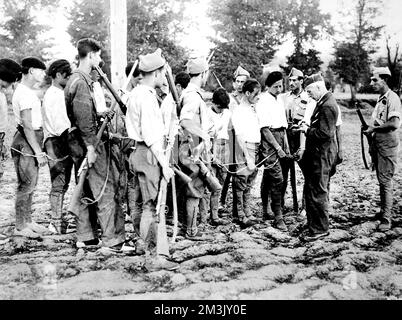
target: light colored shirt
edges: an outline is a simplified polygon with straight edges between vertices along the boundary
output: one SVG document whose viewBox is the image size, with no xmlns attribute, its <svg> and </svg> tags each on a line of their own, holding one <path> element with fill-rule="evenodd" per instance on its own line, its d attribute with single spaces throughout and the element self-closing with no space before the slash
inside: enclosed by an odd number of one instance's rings
<svg viewBox="0 0 402 320">
<path fill-rule="evenodd" d="M 172 137 L 176 135 L 178 131 L 179 127 L 179 123 L 176 110 L 176 104 L 173 98 L 172 94 L 169 93 L 163 100 L 160 107 L 162 114 L 163 119 L 165 126 L 164 130 L 164 134 L 167 136 L 169 135 L 170 127 L 173 120 L 173 125 L 174 127 L 173 132 L 170 132 L 170 136 Z"/>
<path fill-rule="evenodd" d="M 229 109 L 232 113 L 233 111 L 240 103 L 243 95 L 236 91 L 235 91 L 231 93 L 230 92 L 229 97 L 230 97 L 229 108 Z"/>
<path fill-rule="evenodd" d="M 127 106 L 126 125 L 128 136 L 132 139 L 138 142 L 144 142 L 149 148 L 156 143 L 159 147 L 163 147 L 165 126 L 162 115 L 156 96 L 156 90 L 150 87 L 142 84 L 134 88 L 129 95 Z"/>
<path fill-rule="evenodd" d="M 71 124 L 69 119 L 67 115 L 67 111 L 65 103 L 64 91 L 52 85 L 46 92 L 44 96 L 43 103 L 43 114 L 44 140 L 45 140 L 49 137 L 56 137 L 61 135 L 65 130 L 70 128 Z"/>
<path fill-rule="evenodd" d="M 310 119 L 316 105 L 316 102 L 308 96 L 308 95 L 305 91 L 301 91 L 297 96 L 291 92 L 283 93 L 278 96 L 283 99 L 285 109 L 288 122 L 293 122 L 291 123 L 297 124 L 301 121 L 305 119 L 307 114 L 308 119 Z"/>
<path fill-rule="evenodd" d="M 372 116 L 373 121 L 378 123 L 378 125 L 382 125 L 386 122 L 393 117 L 397 117 L 401 120 L 401 116 L 402 112 L 400 99 L 396 93 L 389 89 L 385 94 L 381 96 L 378 100 L 374 110 Z M 401 122 L 399 126 L 400 128 Z"/>
<path fill-rule="evenodd" d="M 8 123 L 8 106 L 6 97 L 3 92 L 0 92 L 0 132 L 5 132 L 7 131 Z"/>
<path fill-rule="evenodd" d="M 200 90 L 197 86 L 192 83 L 189 83 L 186 89 L 183 90 L 182 95 L 182 107 L 180 115 L 180 121 L 185 120 L 192 120 L 201 125 L 202 131 L 209 132 L 213 131 L 213 123 L 208 113 L 206 104 L 202 98 Z"/>
<path fill-rule="evenodd" d="M 231 119 L 232 112 L 228 109 L 222 109 L 224 110 L 220 113 L 216 113 L 211 106 L 208 110 L 208 111 L 212 120 L 214 124 L 215 130 L 215 138 L 218 139 L 229 140 L 229 134 L 228 132 Z"/>
<path fill-rule="evenodd" d="M 256 105 L 256 111 L 258 115 L 259 123 L 261 128 L 267 127 L 272 129 L 287 128 L 288 126 L 285 109 L 283 101 L 280 97 L 276 98 L 268 92 L 263 92 L 260 96 L 260 98 Z"/>
<path fill-rule="evenodd" d="M 254 143 L 259 143 L 261 139 L 259 119 L 255 107 L 248 104 L 242 101 L 239 106 L 234 109 L 232 116 L 232 123 L 237 136 L 245 142 Z"/>
<path fill-rule="evenodd" d="M 93 90 L 95 102 L 95 105 L 97 112 L 102 113 L 100 112 L 104 112 L 108 110 L 106 103 L 105 95 L 100 83 L 98 82 L 94 82 L 93 85 Z"/>
<path fill-rule="evenodd" d="M 12 100 L 13 110 L 17 124 L 22 125 L 21 115 L 21 111 L 26 110 L 31 110 L 32 126 L 34 130 L 38 130 L 42 127 L 42 123 L 41 102 L 34 90 L 33 90 L 21 83 L 20 82 L 14 92 Z"/>
</svg>

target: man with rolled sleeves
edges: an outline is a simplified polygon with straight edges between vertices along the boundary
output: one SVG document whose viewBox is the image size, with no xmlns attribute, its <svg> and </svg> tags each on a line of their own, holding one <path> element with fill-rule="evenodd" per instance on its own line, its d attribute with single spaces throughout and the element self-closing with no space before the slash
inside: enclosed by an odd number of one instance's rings
<svg viewBox="0 0 402 320">
<path fill-rule="evenodd" d="M 12 158 L 13 158 L 18 181 L 15 206 L 16 216 L 16 226 L 15 235 L 31 238 L 38 238 L 42 235 L 51 233 L 48 229 L 32 221 L 32 216 L 31 218 L 33 194 L 38 181 L 39 167 L 45 166 L 47 162 L 47 155 L 42 151 L 43 135 L 43 125 L 41 109 L 41 102 L 35 92 L 35 87 L 44 81 L 46 66 L 42 61 L 34 57 L 27 57 L 22 60 L 22 77 L 21 82 L 17 85 L 12 98 L 13 109 L 17 125 L 17 130 L 12 143 Z"/>
<path fill-rule="evenodd" d="M 266 92 L 262 93 L 259 101 L 256 106 L 261 132 L 260 157 L 260 161 L 264 161 L 264 171 L 261 186 L 261 194 L 263 209 L 263 218 L 267 220 L 274 218 L 274 226 L 282 231 L 288 231 L 283 219 L 283 191 L 282 193 L 284 179 L 283 178 L 282 168 L 287 166 L 287 158 L 289 154 L 289 148 L 286 135 L 286 129 L 288 125 L 283 101 L 279 96 L 283 89 L 283 76 L 281 72 L 277 71 L 273 71 L 268 76 L 265 83 L 268 89 Z M 274 217 L 270 216 L 268 213 L 269 197 L 271 197 L 271 207 Z"/>
<path fill-rule="evenodd" d="M 21 76 L 21 67 L 18 63 L 13 60 L 9 59 L 0 59 L 0 180 L 4 172 L 2 164 L 5 155 L 4 152 L 5 148 L 4 143 L 6 133 L 8 125 L 8 105 L 5 93 L 12 91 L 12 86 Z"/>
<path fill-rule="evenodd" d="M 289 158 L 288 165 L 283 167 L 283 176 L 284 180 L 282 192 L 283 194 L 283 201 L 287 188 L 289 171 L 294 164 L 293 161 L 297 161 L 300 166 L 300 160 L 303 156 L 305 148 L 305 135 L 301 134 L 298 128 L 299 123 L 311 115 L 316 105 L 314 100 L 309 98 L 308 94 L 303 89 L 303 81 L 304 77 L 303 72 L 293 67 L 288 77 L 289 81 L 289 92 L 279 95 L 284 101 L 285 110 L 288 123 L 288 129 L 286 130 L 290 154 L 292 159 Z M 304 199 L 303 197 L 302 205 L 302 209 L 304 209 Z M 297 207 L 295 203 L 293 207 Z"/>
<path fill-rule="evenodd" d="M 129 159 L 131 172 L 134 176 L 135 196 L 136 205 L 141 211 L 139 230 L 141 241 L 146 252 L 157 258 L 153 261 L 161 268 L 171 268 L 172 264 L 161 255 L 155 255 L 155 248 L 157 241 L 157 220 L 160 218 L 156 216 L 159 187 L 162 179 L 170 180 L 174 175 L 173 171 L 169 166 L 169 160 L 165 153 L 165 126 L 157 98 L 156 88 L 161 88 L 165 81 L 165 60 L 161 55 L 161 50 L 157 49 L 154 53 L 139 56 L 139 70 L 142 77 L 141 83 L 132 90 L 129 96 L 127 105 L 126 124 L 128 136 L 135 141 L 135 149 L 131 154 Z"/>
<path fill-rule="evenodd" d="M 388 83 L 391 77 L 391 73 L 388 68 L 375 68 L 371 80 L 371 84 L 375 91 L 381 93 L 372 115 L 373 124 L 365 132 L 366 135 L 372 135 L 372 140 L 371 153 L 379 184 L 380 191 L 381 211 L 375 216 L 380 222 L 378 229 L 382 232 L 389 230 L 391 227 L 391 214 L 393 203 L 393 178 L 398 164 L 399 130 L 401 123 L 401 117 L 402 113 L 400 97 L 388 87 Z"/>
<path fill-rule="evenodd" d="M 102 48 L 99 42 L 91 38 L 85 38 L 78 41 L 77 49 L 80 61 L 79 66 L 72 74 L 64 90 L 67 113 L 71 123 L 68 137 L 70 152 L 76 171 L 76 176 L 83 161 L 87 158 L 87 164 L 89 168 L 85 181 L 83 191 L 83 198 L 74 213 L 76 217 L 77 240 L 76 244 L 77 248 L 87 248 L 101 245 L 103 251 L 114 252 L 133 251 L 131 247 L 125 245 L 124 215 L 118 197 L 115 196 L 118 191 L 118 179 L 119 175 L 115 159 L 112 155 L 111 142 L 108 135 L 104 134 L 95 150 L 98 130 L 101 126 L 101 119 L 97 114 L 93 89 L 93 80 L 90 75 L 92 69 L 102 61 L 100 56 Z M 98 220 L 102 231 L 101 241 L 98 237 Z M 112 117 L 112 113 L 107 113 L 107 117 Z"/>
<path fill-rule="evenodd" d="M 330 177 L 334 173 L 333 169 L 336 164 L 337 151 L 336 134 L 336 124 L 338 116 L 338 109 L 336 101 L 333 95 L 326 88 L 324 80 L 319 74 L 315 74 L 305 79 L 305 89 L 309 96 L 317 102 L 317 104 L 310 119 L 310 126 L 303 121 L 300 126 L 300 131 L 306 135 L 306 149 L 302 160 L 302 167 L 304 171 L 305 183 L 304 190 L 306 206 L 308 234 L 303 238 L 307 241 L 313 241 L 329 235 L 329 191 Z"/>
<path fill-rule="evenodd" d="M 186 238 L 192 240 L 204 240 L 205 236 L 200 231 L 197 224 L 197 217 L 199 213 L 200 201 L 204 196 L 206 186 L 211 192 L 211 217 L 213 224 L 222 224 L 222 220 L 218 216 L 218 202 L 214 200 L 219 198 L 220 190 L 215 189 L 208 183 L 211 173 L 203 162 L 198 157 L 211 151 L 211 139 L 209 132 L 213 124 L 210 120 L 206 104 L 202 97 L 200 90 L 205 85 L 207 80 L 209 67 L 206 59 L 202 57 L 198 57 L 189 60 L 187 64 L 187 71 L 190 76 L 190 82 L 187 87 L 182 93 L 182 108 L 180 114 L 180 124 L 183 129 L 183 138 L 179 150 L 179 162 L 184 172 L 190 176 L 193 180 L 186 187 L 185 191 L 186 201 L 187 223 Z"/>
</svg>

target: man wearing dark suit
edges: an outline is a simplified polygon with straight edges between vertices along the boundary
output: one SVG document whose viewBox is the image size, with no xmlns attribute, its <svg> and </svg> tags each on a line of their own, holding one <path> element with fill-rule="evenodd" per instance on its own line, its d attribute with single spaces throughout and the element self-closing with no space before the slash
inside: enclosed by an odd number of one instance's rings
<svg viewBox="0 0 402 320">
<path fill-rule="evenodd" d="M 308 234 L 303 238 L 307 241 L 313 241 L 329 235 L 329 187 L 331 174 L 335 172 L 337 150 L 336 137 L 336 123 L 338 116 L 338 109 L 336 101 L 332 94 L 326 88 L 324 80 L 320 75 L 316 74 L 309 77 L 305 80 L 305 90 L 311 98 L 318 102 L 311 118 L 310 127 L 305 123 L 300 124 L 300 129 L 306 136 L 306 149 L 302 161 L 305 179 L 305 190 Z"/>
</svg>

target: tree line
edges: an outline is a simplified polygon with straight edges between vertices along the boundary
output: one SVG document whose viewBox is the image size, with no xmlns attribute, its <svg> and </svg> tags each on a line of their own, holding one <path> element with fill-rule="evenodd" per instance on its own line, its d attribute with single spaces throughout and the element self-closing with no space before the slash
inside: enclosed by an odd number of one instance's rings
<svg viewBox="0 0 402 320">
<path fill-rule="evenodd" d="M 326 71 L 321 69 L 323 62 L 320 58 L 320 52 L 314 48 L 314 40 L 329 38 L 337 35 L 329 14 L 324 14 L 320 9 L 319 0 L 222 0 L 209 2 L 208 16 L 212 19 L 216 36 L 210 39 L 216 48 L 212 62 L 214 71 L 225 87 L 230 88 L 232 80 L 233 69 L 240 65 L 250 71 L 255 78 L 262 77 L 262 66 L 269 64 L 272 60 L 280 45 L 291 38 L 295 49 L 281 68 L 287 74 L 292 66 L 302 70 L 307 75 L 320 71 L 325 71 L 326 77 L 341 79 L 343 83 L 350 85 L 353 101 L 357 91 L 366 92 L 370 90 L 368 86 L 371 65 L 375 64 L 389 67 L 392 73 L 391 87 L 395 90 L 400 90 L 401 66 L 401 57 L 398 43 L 395 49 L 387 42 L 388 56 L 373 62 L 373 55 L 378 49 L 377 41 L 381 36 L 385 26 L 375 24 L 375 18 L 381 14 L 384 1 L 372 0 L 353 0 L 351 10 L 343 12 L 351 21 L 342 31 L 341 41 L 334 42 L 335 53 Z M 128 20 L 128 60 L 134 60 L 138 55 L 161 47 L 174 72 L 181 71 L 190 53 L 180 45 L 180 37 L 186 33 L 190 25 L 198 23 L 187 18 L 184 9 L 200 0 L 127 0 Z M 0 0 L 0 7 L 3 14 L 0 21 L 0 56 L 21 59 L 28 53 L 49 61 L 45 50 L 53 45 L 40 37 L 51 26 L 40 24 L 36 18 L 39 12 L 56 10 L 61 0 Z M 75 0 L 67 15 L 70 22 L 68 30 L 73 45 L 82 37 L 92 37 L 98 39 L 106 49 L 103 55 L 106 64 L 110 62 L 109 11 L 109 0 L 99 0 L 95 1 Z"/>
</svg>

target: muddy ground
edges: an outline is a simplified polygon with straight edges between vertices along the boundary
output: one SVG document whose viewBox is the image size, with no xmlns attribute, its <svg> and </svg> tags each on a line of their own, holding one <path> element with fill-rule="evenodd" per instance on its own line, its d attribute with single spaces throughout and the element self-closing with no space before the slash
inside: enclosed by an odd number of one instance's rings
<svg viewBox="0 0 402 320">
<path fill-rule="evenodd" d="M 290 192 L 287 196 L 285 220 L 290 229 L 288 233 L 282 233 L 271 227 L 271 221 L 242 230 L 235 224 L 208 229 L 209 233 L 215 235 L 212 242 L 195 242 L 179 237 L 177 242 L 171 246 L 172 259 L 180 264 L 179 270 L 150 272 L 145 269 L 145 256 L 106 255 L 96 252 L 85 252 L 74 248 L 74 234 L 44 237 L 42 241 L 26 240 L 12 237 L 0 242 L 0 299 L 333 299 L 402 299 L 402 240 L 401 189 L 402 171 L 398 169 L 395 186 L 393 227 L 390 231 L 383 233 L 376 231 L 378 223 L 372 219 L 379 206 L 379 190 L 374 172 L 364 169 L 360 156 L 359 123 L 354 111 L 343 109 L 344 126 L 345 160 L 332 180 L 331 189 L 331 234 L 327 238 L 310 243 L 301 242 L 298 237 L 306 218 L 293 212 Z M 5 164 L 6 172 L 0 183 L 0 232 L 9 235 L 13 232 L 14 214 L 14 194 L 16 179 L 12 162 L 9 158 Z M 36 221 L 47 226 L 50 214 L 50 206 L 48 202 L 49 182 L 48 170 L 43 167 L 34 200 L 33 216 Z M 260 172 L 253 192 L 255 214 L 261 216 L 261 204 L 259 193 Z M 132 237 L 132 225 L 126 222 L 127 237 Z M 298 186 L 299 200 L 303 181 L 299 179 Z"/>
</svg>

